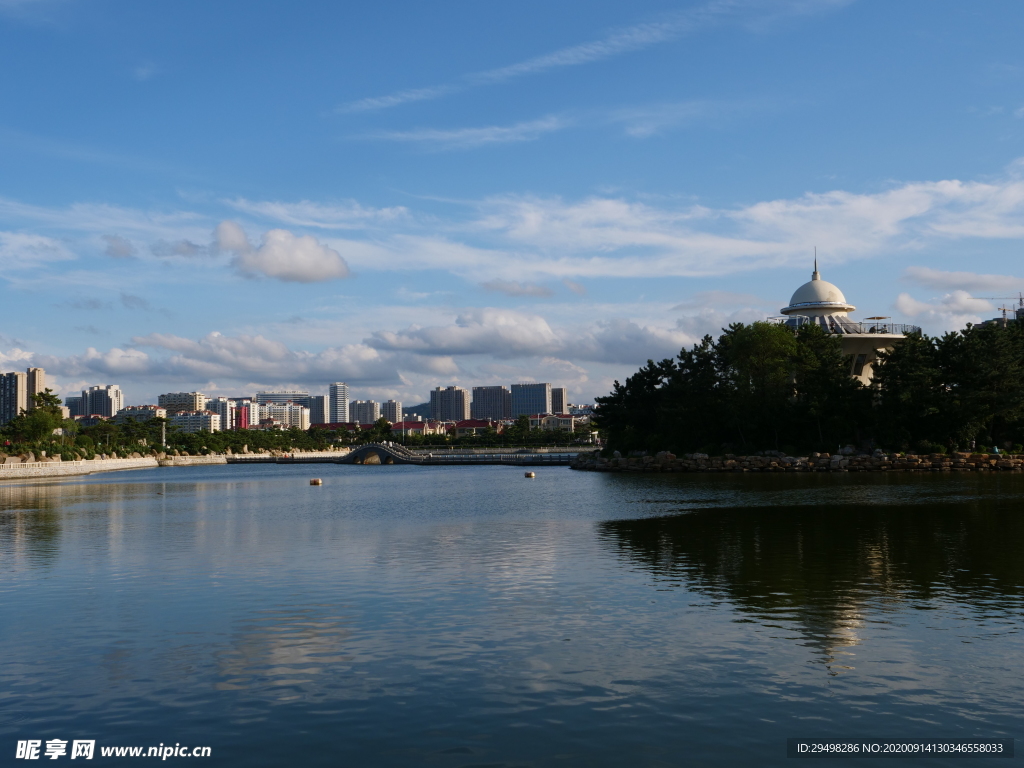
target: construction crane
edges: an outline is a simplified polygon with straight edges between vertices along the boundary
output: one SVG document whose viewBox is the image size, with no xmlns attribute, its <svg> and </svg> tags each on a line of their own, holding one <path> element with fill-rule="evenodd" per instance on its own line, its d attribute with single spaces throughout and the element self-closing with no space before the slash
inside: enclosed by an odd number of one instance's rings
<svg viewBox="0 0 1024 768">
<path fill-rule="evenodd" d="M 1018 297 L 972 297 L 977 299 L 994 301 L 1017 300 L 1018 302 L 1018 311 L 1024 310 L 1024 293 L 1018 293 Z M 1002 318 L 1004 326 L 1005 326 L 1007 319 L 1007 312 L 1014 311 L 1014 307 L 1003 306 L 996 308 L 1002 312 Z"/>
</svg>

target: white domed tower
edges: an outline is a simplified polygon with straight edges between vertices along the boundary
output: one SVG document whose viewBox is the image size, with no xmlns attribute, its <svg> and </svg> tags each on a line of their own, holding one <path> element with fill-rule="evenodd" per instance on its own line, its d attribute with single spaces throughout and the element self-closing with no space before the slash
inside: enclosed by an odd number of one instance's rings
<svg viewBox="0 0 1024 768">
<path fill-rule="evenodd" d="M 920 332 L 919 327 L 888 322 L 890 318 L 878 317 L 868 318 L 869 323 L 855 322 L 848 315 L 857 308 L 848 303 L 842 291 L 835 285 L 821 279 L 815 258 L 814 270 L 810 281 L 800 286 L 794 293 L 788 306 L 780 310 L 785 317 L 778 320 L 795 329 L 807 324 L 818 325 L 827 332 L 841 336 L 843 353 L 850 357 L 850 374 L 866 385 L 870 385 L 873 366 L 876 362 L 878 352 L 890 350 L 909 333 Z"/>
</svg>

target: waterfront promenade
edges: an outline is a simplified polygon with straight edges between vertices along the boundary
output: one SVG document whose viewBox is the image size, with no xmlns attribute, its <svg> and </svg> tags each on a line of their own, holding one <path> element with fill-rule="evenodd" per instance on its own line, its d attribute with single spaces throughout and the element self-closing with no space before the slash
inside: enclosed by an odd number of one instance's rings
<svg viewBox="0 0 1024 768">
<path fill-rule="evenodd" d="M 501 449 L 447 450 L 431 449 L 414 451 L 393 443 L 372 443 L 341 451 L 274 453 L 216 454 L 192 456 L 175 456 L 160 454 L 155 456 L 118 459 L 98 459 L 66 462 L 58 461 L 41 461 L 0 464 L 0 482 L 83 475 L 121 470 L 225 464 L 338 464 L 383 465 L 408 464 L 423 466 L 462 465 L 569 466 L 578 452 L 563 449 Z"/>
</svg>

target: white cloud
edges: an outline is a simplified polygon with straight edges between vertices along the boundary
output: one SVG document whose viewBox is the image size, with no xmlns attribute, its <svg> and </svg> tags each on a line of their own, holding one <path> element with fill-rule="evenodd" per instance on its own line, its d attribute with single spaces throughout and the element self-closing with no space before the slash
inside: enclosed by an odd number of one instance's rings
<svg viewBox="0 0 1024 768">
<path fill-rule="evenodd" d="M 214 244 L 217 249 L 235 254 L 232 263 L 240 273 L 250 276 L 264 276 L 288 282 L 322 282 L 349 277 L 350 272 L 347 263 L 338 252 L 309 235 L 297 236 L 287 230 L 273 229 L 264 234 L 259 248 L 253 249 L 242 227 L 235 222 L 225 221 L 219 224 L 214 233 Z"/>
<path fill-rule="evenodd" d="M 904 270 L 904 277 L 913 282 L 929 287 L 941 289 L 958 289 L 971 292 L 1005 293 L 1024 289 L 1024 278 L 1002 275 L 937 270 L 926 267 L 911 266 Z"/>
<path fill-rule="evenodd" d="M 641 363 L 650 357 L 659 358 L 676 355 L 683 345 L 694 341 L 696 337 L 680 329 L 661 329 L 622 319 L 609 320 L 584 328 L 553 329 L 544 317 L 514 311 L 491 308 L 475 308 L 460 313 L 450 325 L 423 327 L 414 326 L 399 332 L 378 331 L 372 334 L 364 343 L 381 350 L 409 352 L 424 355 L 486 355 L 499 359 L 530 357 L 556 357 L 562 359 L 614 363 Z"/>
<path fill-rule="evenodd" d="M 522 122 L 507 126 L 490 126 L 474 128 L 440 129 L 418 129 L 407 131 L 387 131 L 368 134 L 363 138 L 399 142 L 432 144 L 444 149 L 470 148 L 489 144 L 533 141 L 545 134 L 564 129 L 572 123 L 567 118 L 556 116 L 549 116 L 535 120 Z"/>
<path fill-rule="evenodd" d="M 213 240 L 214 247 L 219 250 L 231 253 L 245 253 L 251 251 L 252 247 L 244 230 L 237 222 L 226 220 L 219 223 L 214 231 Z"/>
<path fill-rule="evenodd" d="M 501 280 L 496 279 L 480 284 L 484 289 L 489 291 L 502 293 L 506 295 L 516 297 L 523 296 L 546 297 L 553 295 L 553 291 L 543 286 L 535 284 Z"/>
<path fill-rule="evenodd" d="M 484 308 L 468 310 L 457 316 L 453 325 L 421 328 L 414 326 L 399 332 L 378 331 L 364 342 L 378 349 L 412 352 L 430 355 L 456 355 L 491 354 L 497 357 L 510 357 L 541 354 L 552 354 L 560 350 L 562 343 L 543 317 L 507 310 Z"/>
<path fill-rule="evenodd" d="M 228 383 L 258 382 L 269 385 L 288 383 L 308 385 L 338 380 L 388 382 L 400 379 L 395 357 L 361 344 L 329 348 L 317 353 L 293 350 L 284 344 L 258 335 L 227 336 L 214 332 L 196 341 L 169 334 L 151 334 L 133 339 L 130 347 L 116 347 L 103 352 L 90 347 L 83 354 L 64 357 L 21 353 L 20 359 L 45 367 L 48 373 L 63 377 L 77 377 L 84 380 L 122 377 L 134 382 L 154 382 L 164 387 L 168 382 L 189 382 L 194 386 L 216 379 Z"/>
<path fill-rule="evenodd" d="M 985 300 L 973 297 L 967 291 L 956 290 L 936 301 L 924 302 L 916 299 L 905 293 L 900 293 L 894 305 L 898 311 L 925 324 L 929 330 L 949 331 L 963 328 L 966 323 L 980 323 L 984 315 L 992 317 L 996 311 L 992 304 Z"/>
</svg>

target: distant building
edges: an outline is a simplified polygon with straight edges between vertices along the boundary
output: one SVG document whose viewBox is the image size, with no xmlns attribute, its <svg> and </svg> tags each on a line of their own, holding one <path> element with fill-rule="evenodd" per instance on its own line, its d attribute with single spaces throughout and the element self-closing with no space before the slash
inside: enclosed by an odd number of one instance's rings
<svg viewBox="0 0 1024 768">
<path fill-rule="evenodd" d="M 343 382 L 336 382 L 329 385 L 329 412 L 325 421 L 332 423 L 345 423 L 349 422 L 349 396 L 347 384 Z"/>
<path fill-rule="evenodd" d="M 259 421 L 258 415 L 255 411 L 259 407 L 250 399 L 243 398 L 235 400 L 234 421 L 231 427 L 236 430 L 244 430 L 252 426 L 258 425 Z"/>
<path fill-rule="evenodd" d="M 230 399 L 225 397 L 208 398 L 205 409 L 218 414 L 221 418 L 221 429 L 225 431 L 232 429 L 235 422 L 236 401 Z"/>
<path fill-rule="evenodd" d="M 492 428 L 497 429 L 498 423 L 490 420 L 470 419 L 456 422 L 453 427 L 448 428 L 448 433 L 458 437 L 473 436 L 483 434 Z"/>
<path fill-rule="evenodd" d="M 468 419 L 470 415 L 470 393 L 465 389 L 455 386 L 450 386 L 445 388 L 438 387 L 430 392 L 430 418 L 442 421 L 458 421 Z"/>
<path fill-rule="evenodd" d="M 44 391 L 46 387 L 45 380 L 45 370 L 42 368 L 35 367 L 33 368 L 28 368 L 26 372 L 27 376 L 27 387 L 28 409 L 35 408 L 34 395 Z"/>
<path fill-rule="evenodd" d="M 551 390 L 551 413 L 556 414 L 564 414 L 568 412 L 567 390 L 563 387 L 553 387 Z"/>
<path fill-rule="evenodd" d="M 352 401 L 349 405 L 349 410 L 350 416 L 353 422 L 361 424 L 373 424 L 381 417 L 380 404 L 372 400 L 360 401 L 362 400 Z"/>
<path fill-rule="evenodd" d="M 29 411 L 35 407 L 34 395 L 41 392 L 45 389 L 45 371 L 41 368 L 28 368 L 25 373 L 15 372 L 0 374 L 0 425 L 5 424 L 23 412 Z"/>
<path fill-rule="evenodd" d="M 472 388 L 471 419 L 487 419 L 498 420 L 511 418 L 512 403 L 510 390 L 503 386 L 481 386 Z"/>
<path fill-rule="evenodd" d="M 540 414 L 530 415 L 530 428 L 548 431 L 555 431 L 562 430 L 570 432 L 574 431 L 577 420 L 575 416 L 568 415 Z"/>
<path fill-rule="evenodd" d="M 594 404 L 580 404 L 578 405 L 570 405 L 567 412 L 572 415 L 579 416 L 592 416 L 594 413 Z"/>
<path fill-rule="evenodd" d="M 517 418 L 524 415 L 547 414 L 552 413 L 552 406 L 551 387 L 550 383 L 521 383 L 511 385 L 511 418 Z"/>
<path fill-rule="evenodd" d="M 167 414 L 166 410 L 156 405 L 138 405 L 136 406 L 127 406 L 121 409 L 112 417 L 111 421 L 118 424 L 123 424 L 130 418 L 137 422 L 145 422 L 155 418 L 166 418 Z"/>
<path fill-rule="evenodd" d="M 27 373 L 19 372 L 0 374 L 0 425 L 6 424 L 29 409 Z"/>
<path fill-rule="evenodd" d="M 169 424 L 178 428 L 183 433 L 194 433 L 203 431 L 214 432 L 221 430 L 220 415 L 209 411 L 184 411 L 168 416 Z"/>
<path fill-rule="evenodd" d="M 329 396 L 319 395 L 317 396 L 311 396 L 309 405 L 310 413 L 310 424 L 326 423 L 329 418 Z"/>
<path fill-rule="evenodd" d="M 262 391 L 256 393 L 255 399 L 258 404 L 262 405 L 291 403 L 308 408 L 310 407 L 310 396 L 309 392 L 303 391 Z"/>
<path fill-rule="evenodd" d="M 88 416 L 96 415 L 110 418 L 123 408 L 123 394 L 118 385 L 96 385 L 82 391 L 82 414 Z"/>
<path fill-rule="evenodd" d="M 158 405 L 166 409 L 168 414 L 172 414 L 184 411 L 193 412 L 199 412 L 206 409 L 208 398 L 205 394 L 197 392 L 176 392 L 162 394 L 158 396 Z"/>
<path fill-rule="evenodd" d="M 65 398 L 64 403 L 68 410 L 71 418 L 84 415 L 84 409 L 83 398 L 80 396 L 69 396 Z"/>
<path fill-rule="evenodd" d="M 381 416 L 393 424 L 403 421 L 403 413 L 401 401 L 389 400 L 381 405 Z"/>
<path fill-rule="evenodd" d="M 289 428 L 296 427 L 302 430 L 308 430 L 310 425 L 310 408 L 295 403 L 287 402 L 285 403 L 256 404 L 254 409 L 258 414 L 258 418 L 254 425 L 251 421 L 249 427 L 256 425 L 263 426 L 279 426 L 283 428 Z"/>
<path fill-rule="evenodd" d="M 843 354 L 850 362 L 850 375 L 866 386 L 873 386 L 872 375 L 880 360 L 879 353 L 892 350 L 910 334 L 919 333 L 921 329 L 916 326 L 891 323 L 887 317 L 872 316 L 859 323 L 849 318 L 856 308 L 847 302 L 843 293 L 836 285 L 821 279 L 816 260 L 810 281 L 803 284 L 793 294 L 789 305 L 779 310 L 784 317 L 775 319 L 795 331 L 804 325 L 818 325 L 824 332 L 840 339 Z"/>
<path fill-rule="evenodd" d="M 444 426 L 436 422 L 424 421 L 404 421 L 392 425 L 391 430 L 392 435 L 398 436 L 409 435 L 421 435 L 444 434 L 445 431 Z"/>
</svg>

